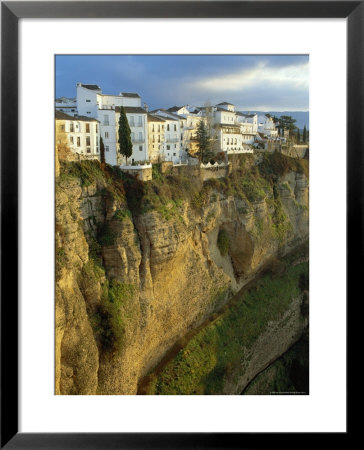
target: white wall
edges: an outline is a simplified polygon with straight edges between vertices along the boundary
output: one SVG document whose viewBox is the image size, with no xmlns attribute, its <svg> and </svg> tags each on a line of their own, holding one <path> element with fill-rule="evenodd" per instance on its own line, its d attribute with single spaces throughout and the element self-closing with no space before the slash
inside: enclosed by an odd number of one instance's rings
<svg viewBox="0 0 364 450">
<path fill-rule="evenodd" d="M 88 89 L 83 87 L 78 84 L 76 88 L 77 96 L 77 103 L 78 115 L 97 118 L 97 112 L 98 108 L 97 101 L 97 91 Z"/>
<path fill-rule="evenodd" d="M 105 149 L 105 162 L 111 165 L 117 165 L 117 151 L 115 127 L 115 110 L 101 110 L 100 108 L 97 112 L 100 123 L 100 136 L 102 137 Z"/>
</svg>

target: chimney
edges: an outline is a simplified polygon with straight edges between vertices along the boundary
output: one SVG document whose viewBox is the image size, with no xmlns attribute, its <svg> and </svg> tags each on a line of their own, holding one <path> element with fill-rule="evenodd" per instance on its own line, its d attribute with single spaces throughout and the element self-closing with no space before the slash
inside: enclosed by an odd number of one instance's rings
<svg viewBox="0 0 364 450">
<path fill-rule="evenodd" d="M 144 104 L 144 108 L 146 111 L 147 113 L 148 111 L 148 106 L 145 102 Z"/>
</svg>

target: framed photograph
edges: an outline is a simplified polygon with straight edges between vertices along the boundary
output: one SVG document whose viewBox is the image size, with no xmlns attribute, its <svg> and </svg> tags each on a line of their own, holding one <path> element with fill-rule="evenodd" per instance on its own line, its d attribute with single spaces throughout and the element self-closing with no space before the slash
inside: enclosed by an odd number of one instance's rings
<svg viewBox="0 0 364 450">
<path fill-rule="evenodd" d="M 244 448 L 265 445 L 269 439 L 302 440 L 329 433 L 347 439 L 347 299 L 364 265 L 355 263 L 362 236 L 362 149 L 363 37 L 363 2 L 187 1 L 43 2 L 2 2 L 1 294 L 1 447 L 7 448 Z"/>
</svg>

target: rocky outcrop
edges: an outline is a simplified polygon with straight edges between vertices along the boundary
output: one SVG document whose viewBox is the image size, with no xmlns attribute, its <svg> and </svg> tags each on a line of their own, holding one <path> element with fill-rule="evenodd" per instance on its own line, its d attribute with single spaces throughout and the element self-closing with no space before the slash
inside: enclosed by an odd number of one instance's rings
<svg viewBox="0 0 364 450">
<path fill-rule="evenodd" d="M 180 338 L 202 322 L 220 307 L 262 267 L 271 256 L 286 252 L 308 237 L 308 185 L 305 176 L 293 171 L 278 181 L 282 207 L 290 225 L 282 240 L 275 231 L 273 192 L 267 193 L 266 198 L 249 204 L 240 198 L 212 189 L 203 208 L 192 207 L 188 200 L 183 201 L 176 214 L 165 217 L 156 210 L 132 215 L 128 209 L 126 199 L 115 195 L 109 180 L 98 179 L 84 187 L 78 178 L 59 177 L 57 182 L 56 203 L 56 258 L 57 262 L 56 299 L 56 394 L 136 394 L 138 380 L 157 364 L 169 348 Z M 111 281 L 133 287 L 132 301 L 123 314 L 123 346 L 116 351 L 105 351 L 99 338 L 100 324 L 95 325 L 95 318 Z M 218 234 L 221 229 L 226 231 L 230 244 L 228 252 L 223 256 L 218 246 Z M 248 366 L 236 389 L 241 389 L 250 377 L 250 370 Z M 272 334 L 261 338 L 268 343 L 279 330 L 279 324 L 272 324 Z M 99 255 L 101 267 L 94 269 L 92 259 L 95 252 Z"/>
</svg>

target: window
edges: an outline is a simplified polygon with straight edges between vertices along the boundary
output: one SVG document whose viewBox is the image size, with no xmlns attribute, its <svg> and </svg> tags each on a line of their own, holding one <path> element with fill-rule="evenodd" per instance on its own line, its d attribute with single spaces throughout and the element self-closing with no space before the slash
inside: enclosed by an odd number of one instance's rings
<svg viewBox="0 0 364 450">
<path fill-rule="evenodd" d="M 77 137 L 77 145 L 79 148 L 81 144 L 80 140 L 80 137 Z"/>
<path fill-rule="evenodd" d="M 143 134 L 144 133 L 140 132 L 138 134 L 138 139 L 139 141 L 143 141 Z"/>
<path fill-rule="evenodd" d="M 65 125 L 61 125 L 60 129 L 61 127 L 61 131 L 65 131 Z"/>
<path fill-rule="evenodd" d="M 170 145 L 167 145 L 167 150 L 170 150 Z M 168 153 L 168 155 L 169 155 L 169 154 Z"/>
<path fill-rule="evenodd" d="M 139 145 L 139 151 L 142 151 L 143 150 L 143 146 L 141 145 Z"/>
<path fill-rule="evenodd" d="M 109 138 L 109 132 L 105 132 L 105 138 Z"/>
<path fill-rule="evenodd" d="M 171 125 L 167 124 L 167 131 L 170 131 L 170 126 Z"/>
<path fill-rule="evenodd" d="M 138 116 L 138 126 L 142 126 L 143 125 L 142 120 L 142 116 Z"/>
<path fill-rule="evenodd" d="M 92 113 L 88 111 L 87 114 L 91 114 Z"/>
<path fill-rule="evenodd" d="M 108 126 L 109 126 L 109 117 L 108 115 L 104 115 L 103 125 Z"/>
<path fill-rule="evenodd" d="M 173 153 L 173 156 L 176 156 L 176 153 Z"/>
<path fill-rule="evenodd" d="M 70 141 L 72 145 L 74 143 L 74 139 L 73 136 L 70 136 Z"/>
<path fill-rule="evenodd" d="M 86 133 L 89 133 L 90 131 L 90 124 L 88 123 L 86 123 Z"/>
<path fill-rule="evenodd" d="M 87 153 L 91 153 L 91 151 L 90 147 L 87 147 Z"/>
<path fill-rule="evenodd" d="M 91 100 L 87 99 L 86 102 L 91 102 Z"/>
<path fill-rule="evenodd" d="M 95 128 L 96 133 L 98 133 L 98 123 L 97 125 L 96 123 Z"/>
<path fill-rule="evenodd" d="M 74 125 L 71 121 L 70 126 L 70 132 L 74 132 Z"/>
<path fill-rule="evenodd" d="M 91 145 L 90 142 L 90 138 L 88 135 L 86 138 L 86 146 L 90 146 Z"/>
<path fill-rule="evenodd" d="M 152 132 L 154 132 L 155 131 L 154 126 L 154 124 L 152 124 Z"/>
<path fill-rule="evenodd" d="M 108 152 L 109 152 L 109 147 L 107 144 L 105 147 L 105 151 Z"/>
<path fill-rule="evenodd" d="M 134 126 L 133 127 L 135 126 L 134 120 L 134 116 L 131 116 L 129 120 L 130 126 Z"/>
<path fill-rule="evenodd" d="M 174 131 L 177 131 L 177 126 L 178 125 L 174 124 Z"/>
</svg>

